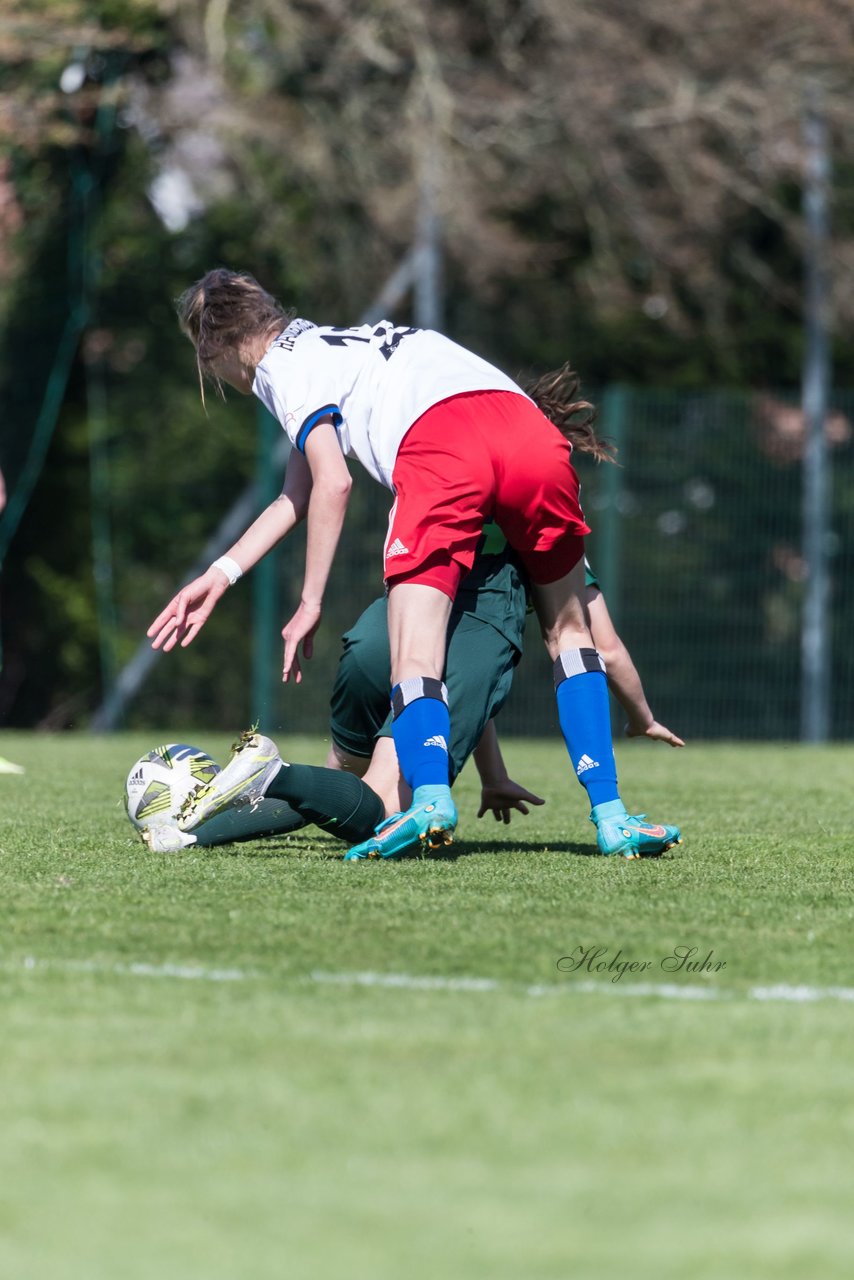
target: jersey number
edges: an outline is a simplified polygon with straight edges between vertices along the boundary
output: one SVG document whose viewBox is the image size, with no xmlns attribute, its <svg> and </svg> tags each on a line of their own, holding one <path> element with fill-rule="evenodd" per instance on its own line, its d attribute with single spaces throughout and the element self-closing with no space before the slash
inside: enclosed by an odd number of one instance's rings
<svg viewBox="0 0 854 1280">
<path fill-rule="evenodd" d="M 357 331 L 343 327 L 331 327 L 334 332 L 320 334 L 321 338 L 331 346 L 342 346 L 350 342 L 370 343 L 375 336 L 383 336 L 383 341 L 378 349 L 384 359 L 389 360 L 403 339 L 419 331 L 414 328 L 376 326 L 371 337 L 367 337 Z"/>
</svg>

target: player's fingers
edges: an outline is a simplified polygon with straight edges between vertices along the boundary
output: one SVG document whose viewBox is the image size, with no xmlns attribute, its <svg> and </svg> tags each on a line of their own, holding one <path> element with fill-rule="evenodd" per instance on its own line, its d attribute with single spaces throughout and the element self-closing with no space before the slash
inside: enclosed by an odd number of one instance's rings
<svg viewBox="0 0 854 1280">
<path fill-rule="evenodd" d="M 151 624 L 150 631 L 160 628 L 169 620 L 175 616 L 179 598 L 176 594 L 163 608 Z"/>
<path fill-rule="evenodd" d="M 171 605 L 161 611 L 148 628 L 146 633 L 148 637 L 155 637 L 169 625 L 174 621 L 174 611 Z"/>
<path fill-rule="evenodd" d="M 180 628 L 185 626 L 190 603 L 188 599 L 183 593 L 179 593 L 175 600 L 174 616 L 176 626 Z"/>
<path fill-rule="evenodd" d="M 189 628 L 186 634 L 181 641 L 181 647 L 186 648 L 195 638 L 201 629 L 205 620 L 201 619 L 193 623 Z"/>
<path fill-rule="evenodd" d="M 310 635 L 304 638 L 302 649 L 304 658 L 311 659 L 313 655 L 313 636 Z"/>
<path fill-rule="evenodd" d="M 293 647 L 287 634 L 283 631 L 283 639 L 284 643 L 283 654 L 283 681 L 287 682 L 294 662 L 294 654 Z"/>
<path fill-rule="evenodd" d="M 520 812 L 525 815 L 527 815 L 529 811 L 527 807 L 523 801 L 517 800 L 515 803 L 515 808 Z"/>
<path fill-rule="evenodd" d="M 152 647 L 156 649 L 162 648 L 167 653 L 174 644 L 174 639 L 176 635 L 174 621 L 170 620 L 164 625 L 159 630 L 152 641 Z"/>
<path fill-rule="evenodd" d="M 283 670 L 283 682 L 288 683 L 292 677 L 297 684 L 301 681 L 301 672 L 298 649 L 297 645 L 289 638 L 286 638 L 285 643 Z"/>
</svg>

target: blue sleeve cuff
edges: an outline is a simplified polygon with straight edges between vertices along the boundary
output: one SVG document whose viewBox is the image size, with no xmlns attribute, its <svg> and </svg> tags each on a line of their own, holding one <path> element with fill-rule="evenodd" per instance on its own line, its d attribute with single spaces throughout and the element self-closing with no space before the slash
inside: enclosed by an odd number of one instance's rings
<svg viewBox="0 0 854 1280">
<path fill-rule="evenodd" d="M 297 434 L 295 442 L 296 447 L 299 451 L 304 453 L 306 440 L 311 431 L 322 418 L 331 416 L 336 429 L 344 419 L 337 405 L 330 404 L 314 411 L 305 418 Z"/>
</svg>

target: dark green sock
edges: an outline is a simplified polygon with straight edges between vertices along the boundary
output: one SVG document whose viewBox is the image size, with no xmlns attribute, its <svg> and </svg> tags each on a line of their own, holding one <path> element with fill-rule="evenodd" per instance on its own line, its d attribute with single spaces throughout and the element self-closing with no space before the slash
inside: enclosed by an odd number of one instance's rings
<svg viewBox="0 0 854 1280">
<path fill-rule="evenodd" d="M 359 778 L 350 773 L 321 767 L 296 764 L 284 764 L 266 791 L 266 796 L 285 800 L 309 822 L 314 824 L 330 834 L 348 842 L 360 842 L 372 834 L 375 828 L 385 817 L 384 805 L 374 791 Z"/>
<path fill-rule="evenodd" d="M 264 836 L 285 835 L 306 826 L 306 819 L 284 800 L 266 797 L 254 810 L 248 806 L 237 808 L 233 806 L 223 811 L 194 829 L 198 844 L 203 847 L 247 840 L 254 840 Z"/>
</svg>

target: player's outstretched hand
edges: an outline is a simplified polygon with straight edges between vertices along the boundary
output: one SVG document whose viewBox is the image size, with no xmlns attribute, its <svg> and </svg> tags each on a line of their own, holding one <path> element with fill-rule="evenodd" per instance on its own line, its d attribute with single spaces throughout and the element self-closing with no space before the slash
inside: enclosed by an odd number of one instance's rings
<svg viewBox="0 0 854 1280">
<path fill-rule="evenodd" d="M 507 777 L 502 780 L 483 785 L 481 795 L 481 804 L 477 816 L 481 818 L 490 810 L 497 821 L 503 821 L 506 825 L 511 819 L 511 812 L 514 808 L 526 816 L 529 812 L 528 805 L 541 805 L 546 802 Z"/>
<path fill-rule="evenodd" d="M 643 728 L 633 728 L 630 724 L 626 726 L 626 733 L 628 737 L 634 737 L 645 736 L 653 740 L 665 742 L 673 747 L 685 747 L 685 742 L 668 728 L 655 720 L 649 725 Z"/>
<path fill-rule="evenodd" d="M 147 636 L 151 639 L 153 648 L 168 652 L 180 641 L 181 647 L 187 647 L 199 632 L 228 586 L 228 579 L 222 571 L 211 566 L 205 573 L 182 588 L 158 616 L 147 630 Z"/>
<path fill-rule="evenodd" d="M 302 643 L 302 657 L 309 660 L 313 654 L 313 638 L 321 620 L 321 610 L 319 606 L 309 605 L 301 602 L 296 612 L 283 629 L 282 636 L 284 641 L 283 682 L 287 683 L 292 675 L 296 683 L 301 683 L 302 677 L 299 648 Z"/>
</svg>

